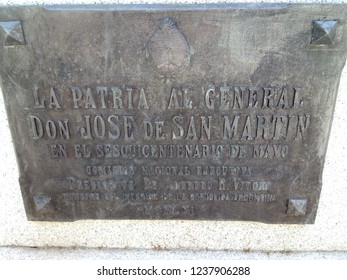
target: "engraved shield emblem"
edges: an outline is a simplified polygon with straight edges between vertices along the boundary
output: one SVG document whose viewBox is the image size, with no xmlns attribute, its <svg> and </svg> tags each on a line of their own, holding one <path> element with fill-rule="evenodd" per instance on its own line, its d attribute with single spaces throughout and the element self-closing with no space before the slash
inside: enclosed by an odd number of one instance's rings
<svg viewBox="0 0 347 280">
<path fill-rule="evenodd" d="M 161 19 L 160 25 L 156 31 L 152 35 L 147 45 L 147 55 L 151 60 L 157 71 L 161 74 L 165 76 L 169 76 L 177 73 L 181 71 L 190 64 L 190 58 L 191 54 L 189 45 L 183 33 L 178 29 L 175 21 L 170 18 L 166 18 Z"/>
</svg>

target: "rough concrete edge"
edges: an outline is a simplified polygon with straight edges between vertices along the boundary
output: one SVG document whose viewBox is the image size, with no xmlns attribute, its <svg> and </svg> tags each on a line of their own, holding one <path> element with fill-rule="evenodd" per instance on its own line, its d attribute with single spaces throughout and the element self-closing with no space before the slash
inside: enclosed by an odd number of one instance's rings
<svg viewBox="0 0 347 280">
<path fill-rule="evenodd" d="M 111 5 L 134 4 L 177 4 L 181 5 L 190 4 L 210 4 L 245 3 L 253 3 L 266 4 L 270 3 L 305 4 L 342 4 L 347 3 L 347 0 L 214 0 L 210 1 L 206 0 L 118 0 L 114 1 L 110 0 L 0 0 L 0 6 L 12 6 L 23 5 L 27 6 L 32 5 L 95 5 Z"/>
<path fill-rule="evenodd" d="M 0 247 L 0 260 L 105 260 L 109 259 L 126 260 L 190 260 L 205 260 L 209 259 L 214 260 L 347 260 L 347 251 L 304 251 L 300 252 L 286 251 L 281 251 L 277 252 L 271 251 L 244 251 L 212 250 L 149 250 L 133 249 L 127 250 L 107 248 L 88 248 L 84 247 L 74 248 L 68 248 L 52 247 L 48 248 L 26 247 L 13 247 Z"/>
</svg>

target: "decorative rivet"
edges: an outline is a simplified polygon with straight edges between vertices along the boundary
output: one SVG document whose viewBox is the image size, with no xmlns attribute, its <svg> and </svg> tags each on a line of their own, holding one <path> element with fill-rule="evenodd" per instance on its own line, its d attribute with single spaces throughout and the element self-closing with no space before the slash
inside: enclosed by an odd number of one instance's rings
<svg viewBox="0 0 347 280">
<path fill-rule="evenodd" d="M 287 209 L 287 214 L 291 216 L 302 216 L 306 214 L 307 203 L 307 199 L 305 198 L 290 198 L 289 200 L 288 198 Z"/>
<path fill-rule="evenodd" d="M 313 21 L 311 42 L 310 41 L 311 46 L 333 46 L 335 42 L 336 33 L 337 25 L 337 21 L 335 20 L 315 20 Z"/>
<path fill-rule="evenodd" d="M 52 203 L 51 205 L 52 200 L 50 196 L 38 195 L 39 196 L 34 196 L 33 198 L 35 206 L 35 210 L 39 212 L 44 212 L 51 211 L 53 210 Z"/>
<path fill-rule="evenodd" d="M 2 21 L 4 22 L 0 22 L 0 26 L 5 32 L 6 33 L 5 46 L 11 46 L 24 45 L 26 44 L 23 31 L 22 26 L 20 21 Z"/>
</svg>

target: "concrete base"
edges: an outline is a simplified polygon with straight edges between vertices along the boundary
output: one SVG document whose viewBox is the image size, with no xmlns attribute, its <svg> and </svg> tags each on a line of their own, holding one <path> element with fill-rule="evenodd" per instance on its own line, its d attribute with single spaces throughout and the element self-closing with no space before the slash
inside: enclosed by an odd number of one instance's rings
<svg viewBox="0 0 347 280">
<path fill-rule="evenodd" d="M 46 248 L 12 247 L 2 247 L 0 250 L 0 259 L 4 260 L 88 260 L 108 259 L 125 260 L 320 260 L 324 259 L 331 260 L 347 260 L 347 252 L 325 252 L 321 251 L 313 252 L 279 252 L 275 253 L 265 252 L 222 251 L 215 251 L 171 250 L 132 250 L 108 249 L 102 248 L 98 249 L 82 248 Z"/>
</svg>

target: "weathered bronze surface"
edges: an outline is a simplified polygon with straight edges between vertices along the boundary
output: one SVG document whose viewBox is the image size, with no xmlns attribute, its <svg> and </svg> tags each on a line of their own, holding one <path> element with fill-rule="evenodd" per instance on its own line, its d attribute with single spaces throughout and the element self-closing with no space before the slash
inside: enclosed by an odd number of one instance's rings
<svg viewBox="0 0 347 280">
<path fill-rule="evenodd" d="M 347 5 L 264 5 L 125 6 L 0 7 L 2 88 L 20 171 L 20 183 L 28 220 L 65 221 L 81 219 L 160 219 L 241 220 L 271 223 L 314 223 L 318 205 L 324 160 L 340 75 L 346 58 L 347 42 Z"/>
</svg>

